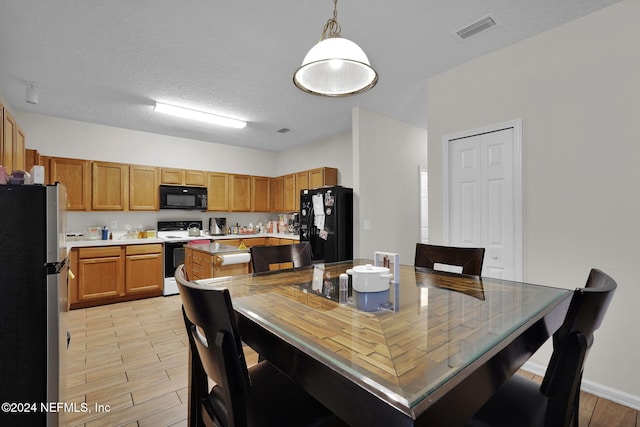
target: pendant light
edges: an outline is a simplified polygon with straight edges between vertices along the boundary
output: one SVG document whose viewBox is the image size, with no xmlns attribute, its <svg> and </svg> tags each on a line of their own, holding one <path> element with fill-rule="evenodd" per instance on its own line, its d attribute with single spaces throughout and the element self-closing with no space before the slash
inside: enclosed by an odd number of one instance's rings
<svg viewBox="0 0 640 427">
<path fill-rule="evenodd" d="M 372 68 L 366 54 L 356 43 L 340 36 L 341 28 L 337 20 L 337 0 L 334 0 L 334 6 L 333 17 L 328 20 L 324 27 L 320 40 L 306 55 L 301 66 L 293 76 L 293 82 L 300 89 L 311 94 L 334 97 L 351 95 L 367 91 L 376 85 L 378 78 L 376 71 Z"/>
</svg>

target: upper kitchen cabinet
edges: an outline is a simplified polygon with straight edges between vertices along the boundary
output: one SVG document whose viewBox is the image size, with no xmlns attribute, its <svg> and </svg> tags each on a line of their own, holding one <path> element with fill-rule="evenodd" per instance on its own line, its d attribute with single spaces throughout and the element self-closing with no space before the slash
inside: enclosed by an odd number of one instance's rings
<svg viewBox="0 0 640 427">
<path fill-rule="evenodd" d="M 78 211 L 86 211 L 91 209 L 91 188 L 90 184 L 91 170 L 91 162 L 87 160 L 51 157 L 42 161 L 49 178 L 47 182 L 52 183 L 59 182 L 65 185 L 67 192 L 67 210 Z"/>
<path fill-rule="evenodd" d="M 229 189 L 230 197 L 230 211 L 241 212 L 247 212 L 251 211 L 251 176 L 247 175 L 230 175 Z"/>
<path fill-rule="evenodd" d="M 267 177 L 251 176 L 251 197 L 252 211 L 257 212 L 271 212 L 270 182 L 270 178 Z"/>
<path fill-rule="evenodd" d="M 159 206 L 159 177 L 158 168 L 149 166 L 129 165 L 129 210 L 152 211 L 158 210 Z"/>
<path fill-rule="evenodd" d="M 13 157 L 13 164 L 14 170 L 27 170 L 26 166 L 25 151 L 26 136 L 22 128 L 16 123 L 14 138 Z"/>
<path fill-rule="evenodd" d="M 104 162 L 92 162 L 92 210 L 117 211 L 124 211 L 128 209 L 129 177 L 129 165 L 116 163 Z"/>
<path fill-rule="evenodd" d="M 16 170 L 26 170 L 25 157 L 25 135 L 23 131 L 9 112 L 0 103 L 0 165 L 4 166 L 9 174 Z"/>
<path fill-rule="evenodd" d="M 207 175 L 205 171 L 185 170 L 185 185 L 190 186 L 203 186 L 203 187 L 207 185 Z"/>
<path fill-rule="evenodd" d="M 34 165 L 46 165 L 42 161 L 42 157 L 38 151 L 33 149 L 25 149 L 25 170 L 30 171 Z M 45 174 L 47 168 L 45 166 Z"/>
<path fill-rule="evenodd" d="M 3 118 L 3 154 L 2 165 L 6 167 L 7 174 L 11 174 L 13 170 L 16 170 L 14 163 L 15 136 L 16 124 L 15 120 L 6 109 L 4 109 Z"/>
<path fill-rule="evenodd" d="M 283 176 L 283 211 L 287 211 L 291 212 L 296 210 L 296 201 L 299 197 L 299 193 L 296 193 L 296 174 L 291 174 Z"/>
<path fill-rule="evenodd" d="M 196 186 L 207 186 L 207 173 L 203 171 L 189 170 L 166 168 L 161 168 L 160 184 Z"/>
<path fill-rule="evenodd" d="M 271 201 L 271 208 L 272 212 L 281 212 L 284 210 L 283 207 L 283 177 L 281 176 L 275 178 L 271 178 L 271 195 L 270 193 Z"/>
<path fill-rule="evenodd" d="M 161 170 L 161 179 L 160 177 L 161 184 L 176 185 L 181 185 L 184 183 L 185 171 L 181 169 L 163 168 Z"/>
<path fill-rule="evenodd" d="M 207 185 L 208 211 L 218 211 L 223 212 L 229 210 L 229 175 L 224 173 L 210 172 L 207 175 Z"/>
<path fill-rule="evenodd" d="M 308 171 L 309 177 L 309 188 L 311 189 L 321 187 L 323 186 L 336 185 L 338 184 L 338 172 L 336 168 L 323 167 Z"/>
<path fill-rule="evenodd" d="M 309 171 L 304 171 L 296 173 L 295 186 L 295 207 L 294 211 L 300 211 L 300 194 L 301 190 L 310 188 L 309 183 Z"/>
</svg>

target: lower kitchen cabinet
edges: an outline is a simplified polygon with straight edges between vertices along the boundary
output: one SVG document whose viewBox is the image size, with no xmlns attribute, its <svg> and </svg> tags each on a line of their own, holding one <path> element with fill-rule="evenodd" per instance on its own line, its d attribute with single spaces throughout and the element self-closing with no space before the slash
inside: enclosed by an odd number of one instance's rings
<svg viewBox="0 0 640 427">
<path fill-rule="evenodd" d="M 164 280 L 163 273 L 163 261 L 162 244 L 147 244 L 145 245 L 129 245 L 125 247 L 125 293 L 128 295 L 139 293 L 146 293 L 151 292 L 162 293 Z"/>
<path fill-rule="evenodd" d="M 122 245 L 72 248 L 70 254 L 69 299 L 70 309 L 100 305 L 136 299 L 162 295 L 163 287 L 163 248 L 161 243 L 148 244 Z"/>
<path fill-rule="evenodd" d="M 106 299 L 117 297 L 124 296 L 125 292 L 124 285 L 124 264 L 121 255 L 121 246 L 108 246 L 106 247 L 95 247 L 81 248 L 77 249 L 78 253 L 78 270 L 76 274 L 77 288 L 77 299 L 79 302 Z"/>
<path fill-rule="evenodd" d="M 249 264 L 247 263 L 222 266 L 216 263 L 216 258 L 218 255 L 207 252 L 188 246 L 185 249 L 185 257 L 188 261 L 186 263 L 187 275 L 190 280 L 198 280 L 226 276 L 245 274 L 249 273 Z"/>
</svg>

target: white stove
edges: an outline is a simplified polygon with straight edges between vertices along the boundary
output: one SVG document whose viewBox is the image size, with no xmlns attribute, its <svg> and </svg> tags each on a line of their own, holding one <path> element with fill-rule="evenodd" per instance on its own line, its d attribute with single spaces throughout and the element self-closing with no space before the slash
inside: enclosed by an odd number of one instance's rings
<svg viewBox="0 0 640 427">
<path fill-rule="evenodd" d="M 202 221 L 161 221 L 157 223 L 158 229 L 157 236 L 164 241 L 164 295 L 174 295 L 179 293 L 177 285 L 174 276 L 175 269 L 181 264 L 185 263 L 185 255 L 184 244 L 196 240 L 212 240 L 212 236 L 189 236 L 189 228 L 197 228 L 202 231 Z"/>
</svg>

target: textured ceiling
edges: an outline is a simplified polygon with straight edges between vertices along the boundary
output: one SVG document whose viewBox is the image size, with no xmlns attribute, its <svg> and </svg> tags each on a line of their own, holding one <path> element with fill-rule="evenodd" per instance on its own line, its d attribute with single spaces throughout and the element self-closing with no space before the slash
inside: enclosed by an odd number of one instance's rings
<svg viewBox="0 0 640 427">
<path fill-rule="evenodd" d="M 379 83 L 370 92 L 346 98 L 323 98 L 304 93 L 293 86 L 292 75 L 309 49 L 318 41 L 323 26 L 332 13 L 332 0 L 227 1 L 203 0 L 0 0 L 0 92 L 15 110 L 199 140 L 278 151 L 311 142 L 351 129 L 351 108 L 359 106 L 426 128 L 427 78 L 486 53 L 514 43 L 614 3 L 619 0 L 395 0 L 339 0 L 338 15 L 343 35 L 362 46 L 379 75 Z M 225 129 L 172 118 L 153 112 L 154 100 L 197 108 L 250 121 L 243 130 Z M 463 42 L 454 36 L 455 31 L 491 13 L 500 25 Z M 25 88 L 28 81 L 38 84 L 39 104 L 25 103 Z M 283 126 L 292 130 L 286 134 L 276 132 Z"/>
</svg>

